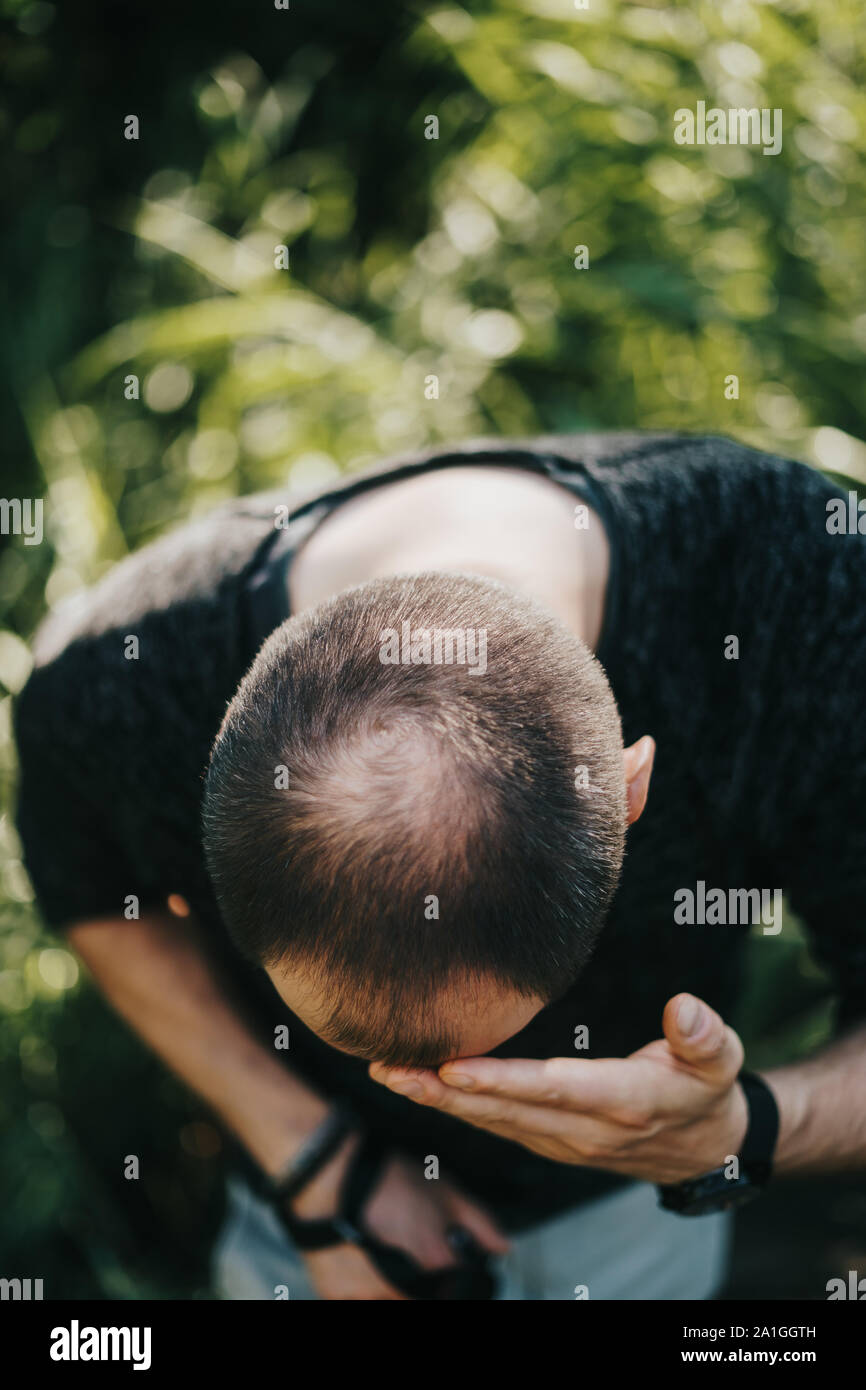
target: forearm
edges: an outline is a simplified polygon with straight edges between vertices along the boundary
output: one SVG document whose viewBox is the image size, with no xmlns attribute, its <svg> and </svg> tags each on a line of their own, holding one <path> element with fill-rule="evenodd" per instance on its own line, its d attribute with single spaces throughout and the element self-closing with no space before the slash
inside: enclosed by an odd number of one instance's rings
<svg viewBox="0 0 866 1390">
<path fill-rule="evenodd" d="M 767 1072 L 763 1075 L 777 1098 L 780 1114 L 780 1128 L 775 1167 L 780 1174 L 841 1171 L 866 1168 L 866 1024 L 804 1061 Z"/>
<path fill-rule="evenodd" d="M 113 1007 L 178 1076 L 210 1105 L 263 1169 L 276 1174 L 326 1114 L 328 1104 L 297 1078 L 257 1039 L 229 1001 L 200 944 L 194 923 L 165 913 L 134 922 L 110 920 L 82 923 L 69 929 L 67 936 Z"/>
</svg>

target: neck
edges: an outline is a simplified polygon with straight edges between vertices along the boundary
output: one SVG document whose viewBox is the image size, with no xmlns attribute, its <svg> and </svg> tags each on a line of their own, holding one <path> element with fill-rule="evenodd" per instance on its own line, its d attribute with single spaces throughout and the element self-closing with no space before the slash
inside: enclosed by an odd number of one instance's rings
<svg viewBox="0 0 866 1390">
<path fill-rule="evenodd" d="M 295 557 L 290 576 L 291 612 L 298 613 L 349 587 L 395 574 L 434 571 L 473 573 L 493 579 L 541 603 L 594 650 L 599 643 L 610 554 L 601 519 L 589 509 L 587 528 L 575 528 L 575 498 L 567 489 L 541 475 L 517 469 L 475 466 L 454 466 L 382 486 L 345 503 L 314 532 Z"/>
</svg>

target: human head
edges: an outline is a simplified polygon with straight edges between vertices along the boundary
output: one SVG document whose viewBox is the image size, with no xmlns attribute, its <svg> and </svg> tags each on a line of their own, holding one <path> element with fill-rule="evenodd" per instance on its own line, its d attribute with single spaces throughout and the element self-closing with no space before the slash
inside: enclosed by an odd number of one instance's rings
<svg viewBox="0 0 866 1390">
<path fill-rule="evenodd" d="M 497 583 L 470 576 L 435 573 L 379 580 L 351 589 L 284 623 L 266 642 L 232 700 L 214 746 L 205 789 L 204 834 L 209 871 L 229 933 L 241 954 L 263 966 L 288 1006 L 328 1042 L 372 1061 L 425 1066 L 497 1046 L 572 984 L 592 953 L 621 870 L 627 809 L 622 740 L 616 706 L 603 670 L 585 644 L 544 609 Z M 457 644 L 435 643 L 442 631 L 465 636 L 464 662 Z M 484 633 L 487 659 L 477 661 Z"/>
</svg>

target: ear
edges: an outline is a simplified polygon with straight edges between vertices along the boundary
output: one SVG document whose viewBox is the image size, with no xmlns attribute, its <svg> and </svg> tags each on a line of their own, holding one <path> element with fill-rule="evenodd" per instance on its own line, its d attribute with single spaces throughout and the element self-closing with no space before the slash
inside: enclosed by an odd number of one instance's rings
<svg viewBox="0 0 866 1390">
<path fill-rule="evenodd" d="M 627 804 L 627 824 L 631 825 L 638 820 L 646 804 L 656 748 L 654 740 L 648 735 L 623 750 L 623 756 Z"/>
</svg>

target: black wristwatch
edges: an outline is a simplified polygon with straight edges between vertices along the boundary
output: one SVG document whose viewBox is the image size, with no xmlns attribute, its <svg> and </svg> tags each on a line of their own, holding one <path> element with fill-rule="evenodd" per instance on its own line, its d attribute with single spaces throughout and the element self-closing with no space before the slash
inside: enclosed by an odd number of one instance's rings
<svg viewBox="0 0 866 1390">
<path fill-rule="evenodd" d="M 745 1137 L 737 1158 L 736 1175 L 731 1174 L 729 1164 L 680 1183 L 658 1186 L 659 1206 L 682 1215 L 701 1215 L 735 1208 L 761 1194 L 770 1179 L 779 1126 L 779 1114 L 775 1098 L 769 1086 L 756 1074 L 743 1071 L 738 1078 L 747 1102 L 749 1118 Z"/>
</svg>

